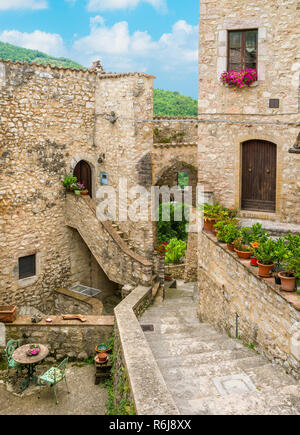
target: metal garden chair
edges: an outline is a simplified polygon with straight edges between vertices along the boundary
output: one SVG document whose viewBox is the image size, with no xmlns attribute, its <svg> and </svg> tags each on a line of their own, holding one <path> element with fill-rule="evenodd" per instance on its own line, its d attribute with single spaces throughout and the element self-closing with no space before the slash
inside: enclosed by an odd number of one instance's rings
<svg viewBox="0 0 300 435">
<path fill-rule="evenodd" d="M 43 381 L 49 384 L 53 388 L 56 401 L 56 404 L 60 403 L 59 402 L 57 398 L 56 387 L 56 385 L 64 379 L 66 384 L 68 393 L 70 393 L 67 382 L 66 377 L 66 368 L 68 361 L 69 358 L 65 358 L 58 366 L 52 367 L 43 374 L 40 377 L 40 385 L 41 387 Z"/>
<path fill-rule="evenodd" d="M 16 340 L 9 340 L 7 343 L 5 353 L 6 351 L 6 356 L 8 363 L 8 373 L 10 369 L 15 369 L 18 371 L 22 369 L 21 365 L 13 359 L 12 355 L 17 348 L 20 347 L 21 341 L 20 339 Z"/>
</svg>

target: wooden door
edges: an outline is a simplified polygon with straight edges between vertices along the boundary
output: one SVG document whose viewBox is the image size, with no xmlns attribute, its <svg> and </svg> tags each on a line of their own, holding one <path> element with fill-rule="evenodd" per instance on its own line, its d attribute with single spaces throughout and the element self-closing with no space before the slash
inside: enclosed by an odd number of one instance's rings
<svg viewBox="0 0 300 435">
<path fill-rule="evenodd" d="M 79 182 L 85 185 L 89 192 L 89 194 L 92 198 L 92 172 L 90 167 L 88 163 L 84 161 L 80 161 L 76 166 L 74 170 L 74 176 L 76 176 Z"/>
<path fill-rule="evenodd" d="M 272 212 L 276 212 L 276 194 L 277 150 L 276 145 L 268 141 L 256 140 L 251 140 L 242 144 L 242 209 L 247 210 Z"/>
</svg>

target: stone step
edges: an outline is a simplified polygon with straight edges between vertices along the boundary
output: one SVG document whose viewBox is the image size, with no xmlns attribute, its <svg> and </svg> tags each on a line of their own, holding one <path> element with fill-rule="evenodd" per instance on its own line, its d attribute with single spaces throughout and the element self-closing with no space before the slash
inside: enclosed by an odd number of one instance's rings
<svg viewBox="0 0 300 435">
<path fill-rule="evenodd" d="M 225 376 L 233 374 L 243 374 L 246 369 L 262 366 L 266 364 L 266 359 L 258 355 L 254 355 L 250 357 L 247 356 L 233 360 L 225 360 L 215 363 L 204 363 L 198 366 L 192 367 L 168 367 L 160 366 L 160 369 L 164 377 L 168 384 L 172 385 L 172 383 L 185 380 L 191 378 L 198 378 L 203 376 L 216 377 Z"/>
<path fill-rule="evenodd" d="M 174 368 L 172 367 L 183 369 L 188 368 L 192 369 L 197 368 L 203 364 L 217 365 L 218 364 L 227 361 L 233 361 L 239 359 L 256 356 L 257 354 L 249 349 L 244 347 L 237 349 L 233 349 L 203 352 L 199 354 L 189 354 L 178 356 L 169 356 L 157 358 L 156 359 L 158 363 L 159 367 Z"/>
<path fill-rule="evenodd" d="M 187 378 L 182 381 L 177 381 L 173 383 L 169 383 L 168 387 L 174 398 L 179 402 L 182 400 L 196 400 L 203 397 L 216 396 L 220 396 L 220 393 L 212 379 L 207 376 L 201 376 L 196 378 Z M 297 385 L 298 383 L 295 379 L 285 373 L 284 370 L 271 364 L 266 364 L 266 365 L 244 370 L 244 374 L 249 378 L 257 390 L 257 391 L 270 390 L 274 390 L 274 389 L 289 385 Z"/>
<path fill-rule="evenodd" d="M 253 392 L 248 392 L 241 394 L 230 394 L 226 396 L 208 397 L 186 401 L 184 405 L 180 406 L 180 411 L 182 415 L 300 415 L 300 385 L 289 385 L 280 388 Z"/>
<path fill-rule="evenodd" d="M 165 327 L 164 325 L 160 326 L 159 330 L 154 330 L 154 332 L 145 332 L 148 342 L 158 341 L 171 342 L 175 345 L 178 345 L 182 343 L 191 338 L 198 342 L 200 341 L 204 342 L 208 340 L 210 341 L 214 339 L 219 337 L 221 335 L 217 331 L 203 327 L 201 323 L 194 329 L 190 328 L 185 325 L 173 327 L 173 328 L 167 325 Z M 226 335 L 224 339 L 228 338 Z"/>
<path fill-rule="evenodd" d="M 183 355 L 191 355 L 209 352 L 240 349 L 245 347 L 237 340 L 224 340 L 224 338 L 219 336 L 212 341 L 196 341 L 193 339 L 185 341 L 175 345 L 171 342 L 163 341 L 162 342 L 156 341 L 149 341 L 149 344 L 156 359 L 168 355 L 176 357 Z"/>
</svg>

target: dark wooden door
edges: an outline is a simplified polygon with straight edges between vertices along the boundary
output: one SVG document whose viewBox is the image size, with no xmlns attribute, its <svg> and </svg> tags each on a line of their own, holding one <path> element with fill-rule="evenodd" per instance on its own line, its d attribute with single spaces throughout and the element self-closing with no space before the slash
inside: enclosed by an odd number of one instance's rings
<svg viewBox="0 0 300 435">
<path fill-rule="evenodd" d="M 276 145 L 268 141 L 256 140 L 251 140 L 242 144 L 242 209 L 247 210 L 273 212 L 276 210 L 276 194 L 277 150 Z"/>
<path fill-rule="evenodd" d="M 92 172 L 90 167 L 88 163 L 84 161 L 80 161 L 76 166 L 74 170 L 74 176 L 76 176 L 79 182 L 85 185 L 89 192 L 89 194 L 92 198 Z"/>
</svg>

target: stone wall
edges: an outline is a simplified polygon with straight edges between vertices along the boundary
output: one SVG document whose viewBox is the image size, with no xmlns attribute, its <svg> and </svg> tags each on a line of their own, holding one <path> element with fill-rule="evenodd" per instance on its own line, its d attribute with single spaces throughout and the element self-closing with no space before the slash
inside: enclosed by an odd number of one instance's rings
<svg viewBox="0 0 300 435">
<path fill-rule="evenodd" d="M 114 318 L 111 316 L 87 316 L 87 323 L 81 323 L 77 320 L 71 320 L 65 321 L 59 316 L 50 316 L 53 320 L 52 324 L 47 324 L 44 320 L 37 324 L 31 324 L 31 320 L 30 316 L 20 316 L 13 324 L 6 324 L 6 340 L 13 339 L 21 339 L 22 344 L 33 343 L 38 343 L 46 345 L 49 350 L 49 356 L 53 357 L 57 360 L 67 357 L 81 360 L 95 356 L 95 346 L 104 342 L 111 338 L 113 332 Z"/>
<path fill-rule="evenodd" d="M 167 170 L 176 166 L 176 170 L 185 170 L 193 172 L 197 172 L 197 155 L 198 125 L 197 118 L 173 118 L 155 117 L 153 124 L 153 148 L 152 152 L 153 174 L 153 184 L 156 185 Z M 176 175 L 172 181 L 171 186 L 178 184 Z"/>
<path fill-rule="evenodd" d="M 199 161 L 198 168 L 203 180 L 214 188 L 215 199 L 228 207 L 241 207 L 241 144 L 248 140 L 265 140 L 277 144 L 276 213 L 252 212 L 244 211 L 242 216 L 288 222 L 300 223 L 300 204 L 299 200 L 300 188 L 298 181 L 300 158 L 299 154 L 288 152 L 293 147 L 299 133 L 299 100 L 300 66 L 299 55 L 300 49 L 299 26 L 300 11 L 298 0 L 292 0 L 288 2 L 278 2 L 258 0 L 254 2 L 235 0 L 201 0 L 200 5 L 199 78 L 199 128 L 198 151 Z M 227 71 L 228 30 L 258 29 L 258 81 L 248 88 L 235 91 L 231 88 L 222 85 L 219 79 L 222 72 Z M 269 99 L 279 99 L 279 109 L 269 108 Z"/>
<path fill-rule="evenodd" d="M 219 244 L 214 236 L 202 231 L 199 235 L 199 268 L 198 272 L 199 290 L 198 310 L 201 321 L 211 323 L 236 338 L 236 322 L 238 314 L 238 337 L 248 345 L 255 345 L 256 349 L 272 361 L 278 363 L 295 376 L 300 379 L 300 295 L 281 291 L 279 286 L 275 284 L 273 278 L 262 279 L 257 275 L 257 268 L 249 266 L 250 260 L 240 260 L 235 253 L 228 251 L 225 244 Z"/>
</svg>

